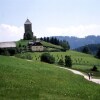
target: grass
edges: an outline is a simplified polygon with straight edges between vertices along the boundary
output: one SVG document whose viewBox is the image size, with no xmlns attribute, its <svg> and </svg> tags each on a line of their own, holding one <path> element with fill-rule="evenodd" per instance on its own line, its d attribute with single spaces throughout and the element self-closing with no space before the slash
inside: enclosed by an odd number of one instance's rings
<svg viewBox="0 0 100 100">
<path fill-rule="evenodd" d="M 65 52 L 50 52 L 50 54 L 54 56 L 56 60 L 56 64 L 60 59 L 64 59 L 63 60 L 65 59 L 65 55 L 67 55 L 71 56 L 72 61 L 73 65 L 72 68 L 79 70 L 86 73 L 90 72 L 90 70 L 95 64 L 97 67 L 99 72 L 93 72 L 94 74 L 94 76 L 100 77 L 100 60 L 98 59 L 97 59 L 91 55 L 78 52 L 74 51 L 70 51 L 72 50 Z M 30 53 L 31 56 L 32 54 L 33 60 L 33 61 L 37 61 L 40 62 L 40 57 L 43 52 L 33 52 L 35 53 Z"/>
<path fill-rule="evenodd" d="M 20 43 L 21 45 L 22 46 L 27 46 L 27 45 L 29 41 L 30 40 L 20 40 L 16 42 L 17 48 L 19 45 Z"/>
<path fill-rule="evenodd" d="M 41 41 L 42 45 L 45 47 L 47 47 L 47 49 L 45 50 L 50 51 L 57 51 L 62 49 L 62 47 L 57 45 L 52 44 L 44 41 Z M 19 45 L 20 43 L 21 45 L 22 46 L 27 46 L 29 41 L 31 40 L 20 40 L 16 42 L 17 48 Z"/>
<path fill-rule="evenodd" d="M 56 60 L 57 63 L 59 60 L 59 59 L 63 59 L 64 60 L 65 59 L 65 55 L 67 55 L 71 56 L 72 60 L 74 65 L 89 65 L 90 66 L 95 65 L 100 66 L 100 60 L 95 58 L 91 55 L 86 54 L 74 51 L 70 51 L 72 50 L 65 52 L 50 52 L 50 54 L 54 56 Z M 35 61 L 35 58 L 39 58 L 38 61 L 40 61 L 40 57 L 43 52 L 42 53 L 40 52 L 35 52 L 30 54 L 33 56 L 33 60 Z"/>
<path fill-rule="evenodd" d="M 0 100 L 99 100 L 100 98 L 100 85 L 90 82 L 86 80 L 82 77 L 78 75 L 76 75 L 64 69 L 60 69 L 60 68 L 54 65 L 49 64 L 40 62 L 33 61 L 33 62 L 21 59 L 16 58 L 14 57 L 10 57 L 0 56 Z"/>
<path fill-rule="evenodd" d="M 54 48 L 58 49 L 62 49 L 62 47 L 57 45 L 52 44 L 44 41 L 41 41 L 42 45 L 46 47 Z"/>
</svg>

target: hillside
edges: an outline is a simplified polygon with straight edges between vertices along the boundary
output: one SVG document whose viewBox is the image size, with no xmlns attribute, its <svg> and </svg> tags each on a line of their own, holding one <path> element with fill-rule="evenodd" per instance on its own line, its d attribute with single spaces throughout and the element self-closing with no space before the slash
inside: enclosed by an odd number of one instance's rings
<svg viewBox="0 0 100 100">
<path fill-rule="evenodd" d="M 100 95 L 99 94 L 100 89 L 100 85 L 95 84 L 86 80 L 82 77 L 74 74 L 68 71 L 55 66 L 56 65 L 52 65 L 44 63 L 36 62 L 32 62 L 20 59 L 14 57 L 10 57 L 0 56 L 0 100 L 40 100 L 80 100 L 99 100 Z"/>
<path fill-rule="evenodd" d="M 95 55 L 100 47 L 100 44 L 88 44 L 90 45 L 86 45 L 75 49 L 75 50 L 80 52 L 84 49 L 83 48 L 87 46 L 89 49 L 91 53 L 91 54 Z"/>
<path fill-rule="evenodd" d="M 74 49 L 85 45 L 92 44 L 96 44 L 100 43 L 100 36 L 90 36 L 92 35 L 88 36 L 84 38 L 73 37 L 63 36 L 54 36 L 58 39 L 61 40 L 65 40 L 69 42 L 71 49 Z"/>
<path fill-rule="evenodd" d="M 78 52 L 69 50 L 70 51 L 64 52 L 50 52 L 50 54 L 54 56 L 56 61 L 56 65 L 60 59 L 63 59 L 64 61 L 65 55 L 67 55 L 71 56 L 72 61 L 73 65 L 72 68 L 75 69 L 79 70 L 86 73 L 90 72 L 90 69 L 93 68 L 94 65 L 96 65 L 99 71 L 99 72 L 91 72 L 94 73 L 94 76 L 99 77 L 100 77 L 100 64 L 100 60 L 95 58 L 95 57 L 91 55 Z M 33 53 L 29 53 L 32 55 L 34 63 L 35 62 L 37 61 L 40 62 L 40 57 L 42 53 L 43 52 L 35 52 Z"/>
<path fill-rule="evenodd" d="M 43 41 L 41 41 L 41 43 L 44 47 L 48 47 L 47 48 L 46 50 L 49 51 L 52 50 L 50 51 L 57 50 L 61 50 L 63 48 L 60 46 L 56 45 Z M 30 40 L 21 40 L 16 42 L 18 48 L 19 44 L 20 45 L 23 47 L 23 46 L 27 46 L 27 45 Z"/>
</svg>

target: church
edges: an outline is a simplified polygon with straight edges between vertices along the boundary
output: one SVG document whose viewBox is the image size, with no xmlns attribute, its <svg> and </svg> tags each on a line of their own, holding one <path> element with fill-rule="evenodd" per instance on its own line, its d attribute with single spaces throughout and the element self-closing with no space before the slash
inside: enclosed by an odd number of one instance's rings
<svg viewBox="0 0 100 100">
<path fill-rule="evenodd" d="M 24 24 L 24 28 L 25 32 L 24 35 L 23 40 L 30 40 L 28 44 L 29 49 L 34 52 L 37 51 L 44 51 L 44 47 L 41 43 L 41 42 L 36 40 L 36 36 L 34 36 L 34 33 L 32 31 L 32 24 L 28 18 Z"/>
<path fill-rule="evenodd" d="M 35 40 L 36 38 L 34 35 L 33 31 L 32 33 L 32 24 L 28 18 L 24 24 L 24 28 L 25 32 L 23 38 L 25 40 Z"/>
</svg>

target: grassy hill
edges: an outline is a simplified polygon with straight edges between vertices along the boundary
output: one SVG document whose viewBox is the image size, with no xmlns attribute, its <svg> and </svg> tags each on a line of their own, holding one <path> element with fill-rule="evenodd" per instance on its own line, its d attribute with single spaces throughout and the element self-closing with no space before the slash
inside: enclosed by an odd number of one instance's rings
<svg viewBox="0 0 100 100">
<path fill-rule="evenodd" d="M 54 48 L 61 49 L 62 49 L 62 47 L 57 45 L 56 45 L 43 41 L 40 42 L 44 45 L 43 46 Z"/>
<path fill-rule="evenodd" d="M 60 46 L 56 45 L 43 41 L 41 41 L 41 44 L 45 47 L 47 47 L 47 49 L 45 50 L 50 51 L 54 51 L 62 49 L 64 49 Z M 20 43 L 21 45 L 22 46 L 27 46 L 27 45 L 30 40 L 21 40 L 16 42 L 16 43 L 18 47 Z"/>
<path fill-rule="evenodd" d="M 93 72 L 94 74 L 94 76 L 96 76 L 100 77 L 100 64 L 100 60 L 95 58 L 95 57 L 91 55 L 78 52 L 74 51 L 70 51 L 72 50 L 65 52 L 50 52 L 50 54 L 54 56 L 56 60 L 56 64 L 59 60 L 59 59 L 63 59 L 64 60 L 65 55 L 67 55 L 71 56 L 72 61 L 73 65 L 72 68 L 75 69 L 82 71 L 87 73 L 91 71 L 89 70 L 95 65 L 96 65 L 99 71 L 99 72 Z M 35 52 L 33 53 L 29 53 L 32 55 L 33 59 L 33 61 L 40 61 L 40 57 L 42 53 L 43 52 Z"/>
<path fill-rule="evenodd" d="M 100 85 L 90 82 L 86 80 L 82 77 L 74 74 L 66 70 L 62 69 L 61 69 L 55 65 L 51 65 L 46 63 L 37 62 L 33 61 L 33 62 L 21 59 L 16 58 L 14 57 L 10 57 L 0 56 L 0 100 L 99 100 L 100 98 Z M 56 52 L 55 55 L 57 54 Z M 71 50 L 70 52 L 72 52 Z"/>
</svg>

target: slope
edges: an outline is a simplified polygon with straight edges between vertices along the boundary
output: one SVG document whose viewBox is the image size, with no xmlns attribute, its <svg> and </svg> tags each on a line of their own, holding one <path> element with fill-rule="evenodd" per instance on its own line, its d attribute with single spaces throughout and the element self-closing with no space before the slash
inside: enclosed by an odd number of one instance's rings
<svg viewBox="0 0 100 100">
<path fill-rule="evenodd" d="M 30 62 L 26 60 L 19 59 L 14 57 L 10 57 L 0 56 L 0 100 L 40 100 L 74 100 L 99 100 L 100 96 L 99 94 L 100 92 L 100 85 L 95 84 L 87 81 L 82 77 L 74 74 L 66 70 L 55 67 L 55 65 L 45 64 L 47 63 L 35 62 Z"/>
</svg>

